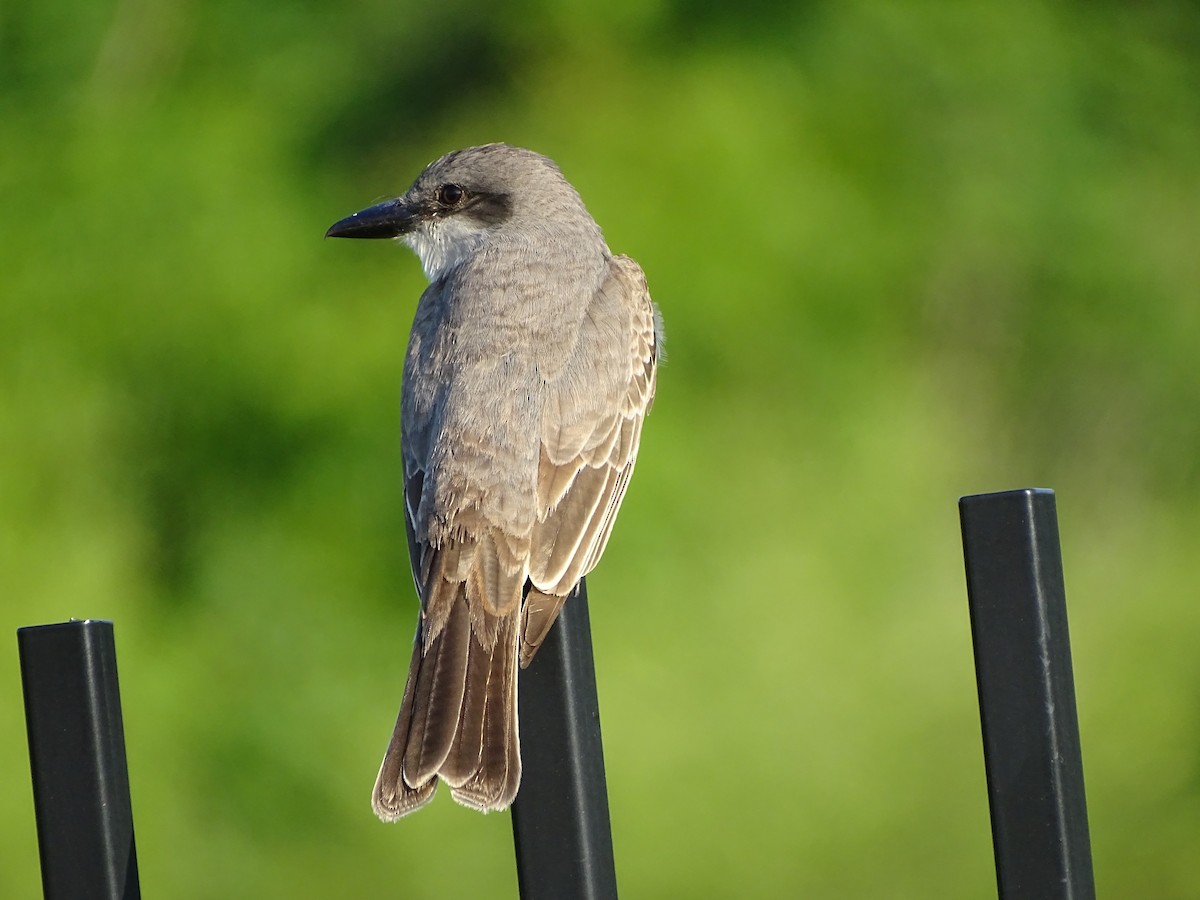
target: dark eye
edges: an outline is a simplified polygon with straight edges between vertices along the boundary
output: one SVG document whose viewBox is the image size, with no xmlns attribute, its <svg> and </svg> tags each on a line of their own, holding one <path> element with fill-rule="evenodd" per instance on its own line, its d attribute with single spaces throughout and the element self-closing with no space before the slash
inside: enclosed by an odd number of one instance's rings
<svg viewBox="0 0 1200 900">
<path fill-rule="evenodd" d="M 450 183 L 441 186 L 438 191 L 438 201 L 445 206 L 455 206 L 462 202 L 466 195 L 465 190 L 460 186 L 456 184 Z"/>
</svg>

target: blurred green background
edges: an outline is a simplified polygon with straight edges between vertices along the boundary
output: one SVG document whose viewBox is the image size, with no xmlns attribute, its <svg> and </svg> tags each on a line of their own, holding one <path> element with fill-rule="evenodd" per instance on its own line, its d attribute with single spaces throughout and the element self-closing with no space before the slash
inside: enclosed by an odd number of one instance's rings
<svg viewBox="0 0 1200 900">
<path fill-rule="evenodd" d="M 684 2 L 190 3 L 172 0 L 10 2 L 0 14 L 0 592 L 2 607 L 0 896 L 40 893 L 14 628 L 77 616 L 115 619 L 143 889 L 160 897 L 515 897 L 509 816 L 478 817 L 442 797 L 412 820 L 381 826 L 366 801 L 400 696 L 415 615 L 399 501 L 398 396 L 404 341 L 423 279 L 413 255 L 388 245 L 321 241 L 333 220 L 404 188 L 428 160 L 458 146 L 500 139 L 552 155 L 579 189 L 616 250 L 640 260 L 667 321 L 669 356 L 622 521 L 590 586 L 618 873 L 626 897 L 993 897 L 995 890 L 956 506 L 960 494 L 1034 485 L 1058 491 L 1097 886 L 1105 897 L 1193 898 L 1200 894 L 1200 29 L 1195 3 Z"/>
</svg>

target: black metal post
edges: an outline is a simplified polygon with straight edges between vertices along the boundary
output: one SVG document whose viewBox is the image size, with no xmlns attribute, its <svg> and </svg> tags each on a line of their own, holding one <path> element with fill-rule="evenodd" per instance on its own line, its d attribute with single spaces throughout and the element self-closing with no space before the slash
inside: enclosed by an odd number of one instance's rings
<svg viewBox="0 0 1200 900">
<path fill-rule="evenodd" d="M 131 900 L 140 896 L 112 622 L 97 620 L 71 622 L 22 628 L 17 631 L 25 704 L 44 895 L 47 900 L 77 900 L 81 898 Z"/>
<path fill-rule="evenodd" d="M 959 502 L 997 876 L 1000 900 L 1092 900 L 1095 896 L 1054 492 L 1048 490 L 1028 489 L 963 497 Z"/>
<path fill-rule="evenodd" d="M 519 713 L 523 770 L 522 780 L 512 813 L 520 895 L 525 900 L 606 900 L 617 897 L 615 872 L 586 589 L 581 580 L 578 595 L 569 599 L 529 669 L 521 671 L 519 685 Z"/>
</svg>

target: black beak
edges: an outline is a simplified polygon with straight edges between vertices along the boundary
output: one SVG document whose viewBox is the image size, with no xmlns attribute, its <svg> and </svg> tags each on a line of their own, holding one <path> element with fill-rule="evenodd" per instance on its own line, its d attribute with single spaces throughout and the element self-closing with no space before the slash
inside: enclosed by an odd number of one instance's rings
<svg viewBox="0 0 1200 900">
<path fill-rule="evenodd" d="M 393 238 L 411 231 L 419 217 L 416 211 L 399 199 L 394 199 L 370 207 L 355 213 L 337 222 L 328 229 L 324 237 L 361 238 Z"/>
</svg>

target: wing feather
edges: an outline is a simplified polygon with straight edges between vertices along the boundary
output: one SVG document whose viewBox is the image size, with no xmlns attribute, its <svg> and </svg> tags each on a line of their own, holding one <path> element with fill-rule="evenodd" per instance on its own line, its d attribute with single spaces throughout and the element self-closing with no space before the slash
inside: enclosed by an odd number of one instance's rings
<svg viewBox="0 0 1200 900">
<path fill-rule="evenodd" d="M 540 598 L 531 615 L 526 615 L 522 630 L 522 665 L 527 665 L 561 608 L 562 600 L 596 564 L 603 552 L 634 467 L 643 419 L 653 400 L 661 325 L 638 265 L 625 257 L 615 257 L 607 280 L 588 311 L 590 329 L 584 329 L 576 350 L 577 359 L 564 372 L 554 401 L 546 406 L 555 413 L 544 420 L 538 476 L 538 519 L 530 539 L 529 579 Z M 590 373 L 605 358 L 616 360 L 615 365 L 583 387 L 572 376 L 588 360 Z M 613 357 L 609 341 L 627 341 L 628 355 Z"/>
</svg>

